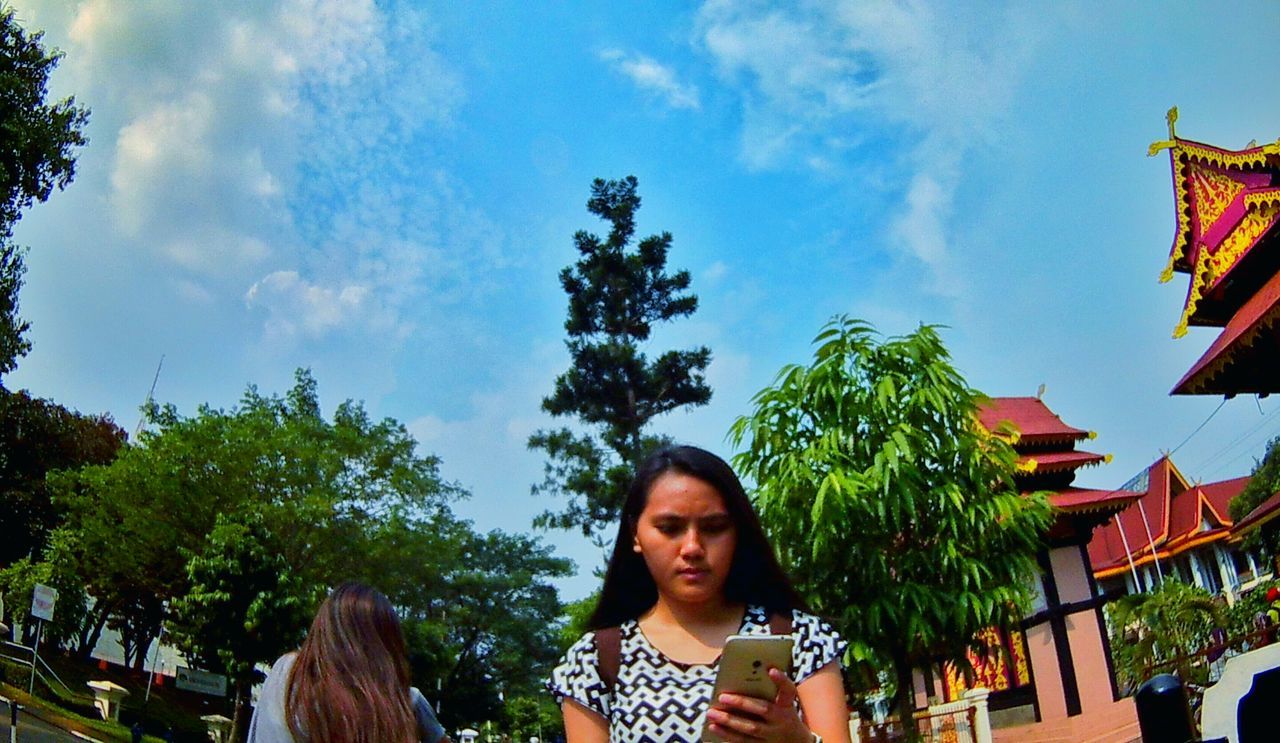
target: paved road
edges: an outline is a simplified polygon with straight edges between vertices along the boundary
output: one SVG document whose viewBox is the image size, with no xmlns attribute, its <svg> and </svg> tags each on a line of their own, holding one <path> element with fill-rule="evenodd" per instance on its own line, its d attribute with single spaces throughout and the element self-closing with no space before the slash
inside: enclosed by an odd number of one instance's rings
<svg viewBox="0 0 1280 743">
<path fill-rule="evenodd" d="M 20 713 L 17 737 L 18 743 L 83 743 L 83 741 L 60 729 L 46 723 L 33 716 Z M 10 740 L 9 711 L 6 704 L 0 703 L 0 712 L 3 716 L 0 720 L 0 743 L 6 743 Z"/>
</svg>

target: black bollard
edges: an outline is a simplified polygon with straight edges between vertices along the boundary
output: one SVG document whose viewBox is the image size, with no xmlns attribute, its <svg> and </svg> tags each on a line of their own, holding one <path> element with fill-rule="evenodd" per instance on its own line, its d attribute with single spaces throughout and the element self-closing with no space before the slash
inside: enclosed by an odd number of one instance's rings
<svg viewBox="0 0 1280 743">
<path fill-rule="evenodd" d="M 1161 674 L 1142 684 L 1135 695 L 1137 714 L 1143 743 L 1186 743 L 1197 738 L 1185 688 L 1177 677 L 1167 674 Z"/>
</svg>

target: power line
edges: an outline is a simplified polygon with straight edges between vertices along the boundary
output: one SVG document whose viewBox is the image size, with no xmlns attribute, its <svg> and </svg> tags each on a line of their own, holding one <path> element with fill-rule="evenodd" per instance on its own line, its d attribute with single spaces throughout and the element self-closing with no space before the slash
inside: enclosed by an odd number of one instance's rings
<svg viewBox="0 0 1280 743">
<path fill-rule="evenodd" d="M 1254 447 L 1248 448 L 1226 461 L 1221 463 L 1213 472 L 1215 474 L 1222 471 L 1224 469 L 1246 455 L 1256 454 L 1256 442 Z M 1263 439 L 1263 455 L 1265 458 L 1266 452 L 1266 448 L 1265 443 L 1275 437 L 1280 431 L 1270 431 Z"/>
<path fill-rule="evenodd" d="M 1280 407 L 1276 407 L 1255 425 L 1241 434 L 1217 451 L 1200 461 L 1194 471 L 1201 471 L 1214 463 L 1251 437 L 1258 431 L 1271 422 L 1280 412 Z M 1254 446 L 1250 442 L 1250 447 Z"/>
<path fill-rule="evenodd" d="M 1170 457 L 1192 439 L 1222 408 L 1225 404 L 1228 398 L 1224 397 L 1217 407 L 1179 444 L 1167 453 Z"/>
</svg>

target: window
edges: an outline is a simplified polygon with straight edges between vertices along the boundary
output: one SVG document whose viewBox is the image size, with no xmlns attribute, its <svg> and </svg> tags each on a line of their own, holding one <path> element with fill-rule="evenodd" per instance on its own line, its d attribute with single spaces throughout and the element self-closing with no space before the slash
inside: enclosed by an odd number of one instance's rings
<svg viewBox="0 0 1280 743">
<path fill-rule="evenodd" d="M 1201 579 L 1201 586 L 1212 594 L 1219 593 L 1223 587 L 1221 576 L 1215 555 L 1212 550 L 1207 550 L 1194 555 L 1193 562 L 1199 565 L 1199 571 Z"/>
</svg>

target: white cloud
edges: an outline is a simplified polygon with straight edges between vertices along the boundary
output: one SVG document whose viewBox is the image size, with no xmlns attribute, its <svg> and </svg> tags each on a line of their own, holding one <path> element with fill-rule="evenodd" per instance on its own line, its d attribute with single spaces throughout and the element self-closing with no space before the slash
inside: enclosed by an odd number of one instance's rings
<svg viewBox="0 0 1280 743">
<path fill-rule="evenodd" d="M 628 54 L 620 50 L 610 49 L 601 52 L 600 57 L 614 69 L 627 77 L 640 88 L 661 99 L 671 108 L 697 110 L 700 106 L 699 90 L 693 85 L 680 83 L 672 69 L 643 54 Z"/>
<path fill-rule="evenodd" d="M 715 284 L 721 281 L 729 272 L 729 267 L 726 262 L 717 259 L 704 270 L 700 272 L 699 278 L 711 284 Z"/>
<path fill-rule="evenodd" d="M 895 217 L 890 228 L 890 234 L 895 242 L 901 246 L 916 260 L 933 269 L 935 279 L 949 274 L 946 228 L 952 211 L 952 190 L 944 187 L 930 174 L 916 173 L 906 194 L 906 210 Z M 941 294 L 952 294 L 958 291 L 955 285 L 935 282 L 929 289 Z"/>
<path fill-rule="evenodd" d="M 901 259 L 923 263 L 929 272 L 925 289 L 942 292 L 956 291 L 951 259 L 950 206 L 961 178 L 964 157 L 974 146 L 996 141 L 1030 54 L 1048 20 L 1034 21 L 1020 10 L 967 11 L 952 5 L 944 12 L 923 1 L 884 4 L 837 0 L 780 8 L 768 3 L 708 0 L 698 13 L 697 40 L 714 62 L 722 79 L 740 94 L 743 116 L 740 157 L 754 169 L 783 169 L 800 166 L 822 174 L 853 173 L 851 166 L 879 163 L 909 175 L 896 184 L 903 199 L 898 213 L 889 217 L 887 239 Z"/>
<path fill-rule="evenodd" d="M 306 281 L 293 271 L 277 271 L 267 275 L 252 285 L 244 297 L 247 306 L 264 308 L 267 313 L 266 327 L 271 338 L 277 341 L 292 341 L 300 336 L 314 338 L 340 328 L 361 328 L 379 324 L 380 319 L 377 305 L 368 287 L 360 284 L 341 284 L 326 286 Z"/>
<path fill-rule="evenodd" d="M 487 267 L 505 265 L 504 238 L 452 179 L 432 162 L 433 136 L 449 127 L 465 96 L 460 79 L 437 52 L 429 17 L 411 5 L 381 6 L 371 0 L 294 0 L 265 4 L 236 0 L 212 5 L 161 0 L 86 0 L 76 5 L 29 0 L 23 12 L 35 17 L 67 54 L 60 71 L 78 97 L 94 109 L 81 173 L 109 172 L 99 183 L 103 247 L 144 254 L 182 288 L 178 295 L 231 308 L 243 296 L 269 336 L 315 340 L 354 323 L 397 344 L 426 306 L 457 303 L 492 285 Z M 102 171 L 89 168 L 94 157 L 106 162 Z M 360 287 L 368 295 L 354 298 L 351 287 Z"/>
</svg>

